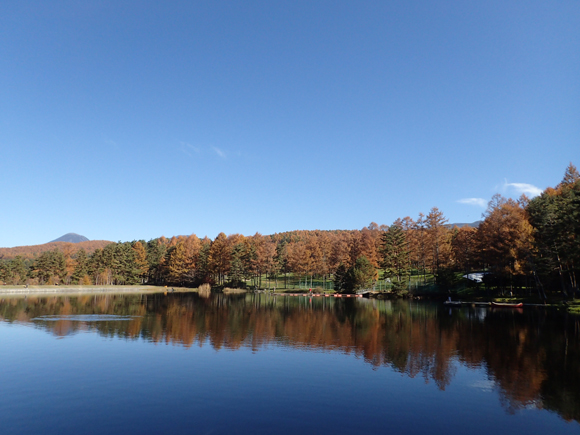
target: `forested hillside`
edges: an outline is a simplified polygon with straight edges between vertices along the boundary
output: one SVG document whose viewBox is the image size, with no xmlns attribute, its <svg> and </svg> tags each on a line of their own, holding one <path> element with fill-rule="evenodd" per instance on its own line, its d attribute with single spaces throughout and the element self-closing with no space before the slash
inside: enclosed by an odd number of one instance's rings
<svg viewBox="0 0 580 435">
<path fill-rule="evenodd" d="M 258 233 L 252 236 L 220 233 L 215 239 L 199 238 L 195 235 L 108 244 L 91 252 L 80 243 L 65 249 L 60 245 L 50 251 L 45 251 L 32 261 L 32 256 L 22 256 L 0 262 L 0 281 L 11 284 L 34 283 L 134 284 L 141 283 L 195 286 L 205 282 L 216 285 L 263 287 L 264 279 L 278 287 L 290 276 L 312 283 L 314 279 L 325 287 L 330 281 L 336 291 L 351 292 L 359 288 L 376 287 L 378 280 L 392 293 L 405 294 L 411 285 L 429 287 L 437 291 L 447 291 L 455 285 L 461 274 L 483 272 L 483 285 L 488 289 L 501 293 L 535 293 L 544 300 L 548 292 L 558 292 L 568 297 L 577 292 L 580 261 L 580 174 L 570 163 L 561 182 L 532 200 L 524 196 L 515 201 L 496 194 L 491 200 L 479 226 L 450 227 L 442 211 L 435 207 L 414 219 L 408 216 L 397 220 L 388 226 L 372 223 L 360 230 L 312 231 L 295 231 L 264 236 Z"/>
<path fill-rule="evenodd" d="M 86 241 L 78 243 L 60 242 L 51 242 L 44 244 L 38 245 L 22 246 L 10 248 L 0 248 L 0 259 L 13 259 L 19 256 L 25 259 L 32 259 L 39 256 L 41 253 L 57 249 L 62 251 L 69 250 L 74 254 L 80 249 L 84 249 L 86 253 L 91 254 L 96 250 L 104 248 L 107 245 L 114 242 L 99 240 L 92 241 Z"/>
</svg>

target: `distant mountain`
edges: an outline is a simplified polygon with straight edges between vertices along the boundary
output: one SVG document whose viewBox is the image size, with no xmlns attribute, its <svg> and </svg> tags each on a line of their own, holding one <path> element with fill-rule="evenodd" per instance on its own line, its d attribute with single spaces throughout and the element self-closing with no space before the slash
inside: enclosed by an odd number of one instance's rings
<svg viewBox="0 0 580 435">
<path fill-rule="evenodd" d="M 49 243 L 56 242 L 81 243 L 80 242 L 90 241 L 89 240 L 89 239 L 81 235 L 74 233 L 68 233 L 56 239 L 49 242 Z"/>
<path fill-rule="evenodd" d="M 466 226 L 468 226 L 474 228 L 478 228 L 482 222 L 483 221 L 476 221 L 472 223 L 454 223 L 446 225 L 448 228 L 452 228 L 455 226 L 459 228 Z"/>
</svg>

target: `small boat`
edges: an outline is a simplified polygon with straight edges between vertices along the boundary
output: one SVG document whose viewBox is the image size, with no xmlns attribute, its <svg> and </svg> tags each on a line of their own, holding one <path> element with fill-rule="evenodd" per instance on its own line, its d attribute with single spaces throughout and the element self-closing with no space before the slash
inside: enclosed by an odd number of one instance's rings
<svg viewBox="0 0 580 435">
<path fill-rule="evenodd" d="M 510 303 L 503 303 L 491 302 L 491 306 L 493 307 L 510 308 L 521 308 L 523 307 L 523 303 L 516 303 L 518 304 Z"/>
<path fill-rule="evenodd" d="M 462 303 L 463 302 L 459 301 L 446 300 L 445 302 L 444 300 L 444 305 L 448 306 L 457 307 L 461 307 Z"/>
</svg>

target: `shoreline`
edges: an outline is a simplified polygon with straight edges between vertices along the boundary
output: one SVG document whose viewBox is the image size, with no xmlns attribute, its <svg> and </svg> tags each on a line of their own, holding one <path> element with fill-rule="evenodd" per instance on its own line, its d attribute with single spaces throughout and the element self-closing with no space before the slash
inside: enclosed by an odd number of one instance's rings
<svg viewBox="0 0 580 435">
<path fill-rule="evenodd" d="M 61 295 L 86 294 L 103 294 L 140 293 L 163 293 L 168 291 L 167 287 L 142 285 L 138 286 L 105 286 L 87 286 L 75 285 L 62 286 L 0 286 L 0 295 L 5 296 L 16 295 L 52 295 L 56 296 Z M 197 292 L 197 289 L 191 288 L 175 288 L 175 293 L 180 292 Z"/>
</svg>

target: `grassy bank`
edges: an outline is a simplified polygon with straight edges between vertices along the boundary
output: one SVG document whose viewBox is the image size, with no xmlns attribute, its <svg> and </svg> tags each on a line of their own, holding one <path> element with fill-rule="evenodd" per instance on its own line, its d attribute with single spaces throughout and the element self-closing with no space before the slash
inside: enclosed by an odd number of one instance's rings
<svg viewBox="0 0 580 435">
<path fill-rule="evenodd" d="M 196 292 L 197 288 L 175 287 L 156 286 L 144 285 L 59 285 L 36 285 L 32 286 L 14 285 L 5 285 L 0 287 L 0 295 L 36 295 L 83 294 L 92 293 L 96 294 L 103 293 L 157 293 L 169 291 L 180 292 Z"/>
</svg>

